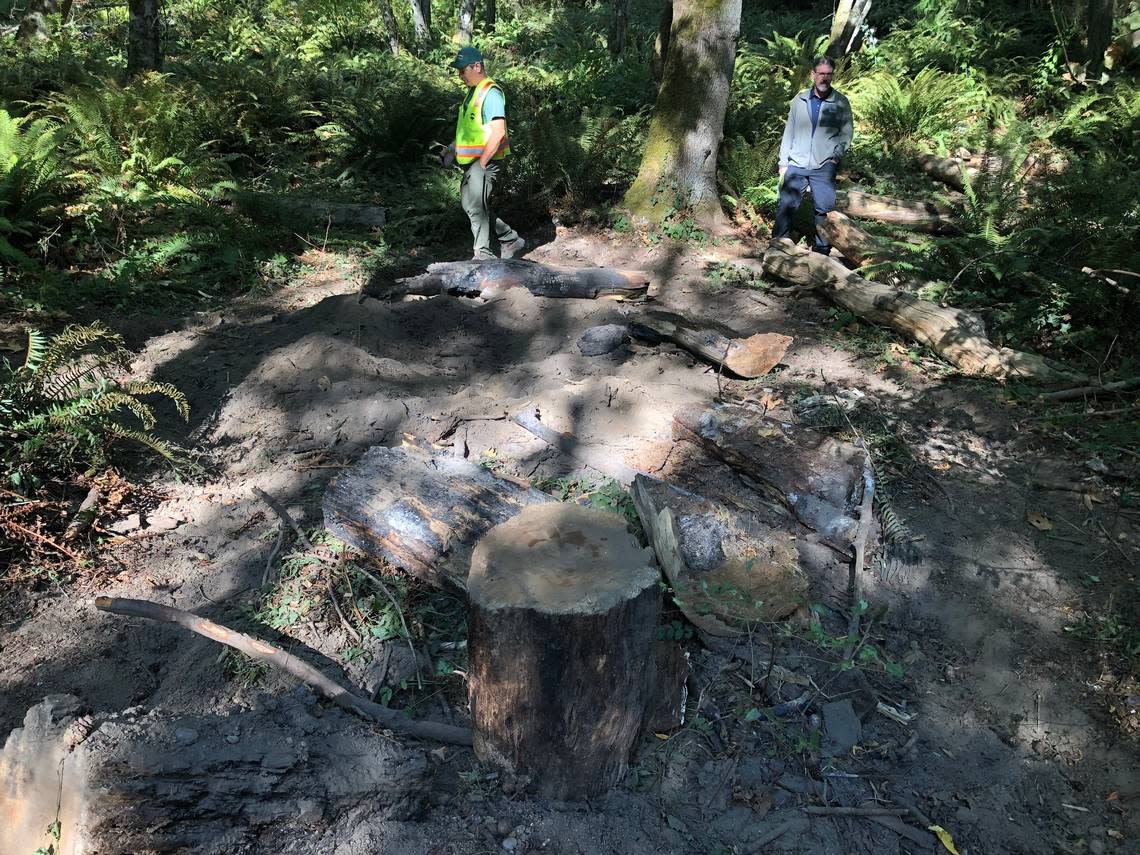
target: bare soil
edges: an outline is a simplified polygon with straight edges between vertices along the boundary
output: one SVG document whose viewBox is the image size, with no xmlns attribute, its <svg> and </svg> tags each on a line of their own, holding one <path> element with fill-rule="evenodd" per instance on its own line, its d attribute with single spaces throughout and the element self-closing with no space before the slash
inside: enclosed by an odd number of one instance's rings
<svg viewBox="0 0 1140 855">
<path fill-rule="evenodd" d="M 773 331 L 795 336 L 780 372 L 750 383 L 729 380 L 675 347 L 631 343 L 605 356 L 583 357 L 574 343 L 589 326 L 624 322 L 629 308 L 618 303 L 542 299 L 514 290 L 485 303 L 445 296 L 388 303 L 358 297 L 361 284 L 340 258 L 313 252 L 313 273 L 278 294 L 183 320 L 131 317 L 116 325 L 141 352 L 135 371 L 177 384 L 192 401 L 189 440 L 207 450 L 210 475 L 183 481 L 156 475 L 157 505 L 144 508 L 141 528 L 106 545 L 89 576 L 70 588 L 26 595 L 8 611 L 0 637 L 0 735 L 19 725 L 26 710 L 50 693 L 70 692 L 101 714 L 136 706 L 170 713 L 217 715 L 296 688 L 275 675 L 251 690 L 228 679 L 212 643 L 171 628 L 95 612 L 93 594 L 150 599 L 230 622 L 260 586 L 277 520 L 251 493 L 256 486 L 279 498 L 308 528 L 321 525 L 320 498 L 329 479 L 371 445 L 398 443 L 404 433 L 427 435 L 452 413 L 463 419 L 452 440 L 455 453 L 491 462 L 524 477 L 572 473 L 581 467 L 505 419 L 502 412 L 536 404 L 547 424 L 575 433 L 583 447 L 627 466 L 662 472 L 672 452 L 670 417 L 679 406 L 727 395 L 793 402 L 818 391 L 863 393 L 920 465 L 890 485 L 892 504 L 919 540 L 905 548 L 881 547 L 861 583 L 872 610 L 872 643 L 906 667 L 901 681 L 870 673 L 878 697 L 917 715 L 909 726 L 871 714 L 856 748 L 831 758 L 811 736 L 818 718 L 777 725 L 747 721 L 749 652 L 689 639 L 694 691 L 687 726 L 642 744 L 632 774 L 608 797 L 583 804 L 550 803 L 515 792 L 511 782 L 480 772 L 469 750 L 424 746 L 435 774 L 430 802 L 417 820 L 397 821 L 359 809 L 338 814 L 318 808 L 288 821 L 255 826 L 196 852 L 461 853 L 484 851 L 897 853 L 934 850 L 866 818 L 807 815 L 802 804 L 857 804 L 878 798 L 912 804 L 952 835 L 959 853 L 1136 852 L 1140 833 L 1135 690 L 1115 677 L 1093 651 L 1067 634 L 1092 584 L 1136 586 L 1137 518 L 1119 512 L 1109 489 L 1105 502 L 1033 486 L 1038 474 L 1076 481 L 1091 473 L 1020 419 L 1000 387 L 963 381 L 907 358 L 887 366 L 832 329 L 824 305 L 809 294 L 783 297 L 709 282 L 709 262 L 745 252 L 739 245 L 685 247 L 564 230 L 529 257 L 557 264 L 632 267 L 653 271 L 660 306 L 720 319 L 744 335 Z M 335 618 L 289 629 L 289 642 L 346 683 L 337 653 L 348 643 Z M 453 674 L 435 707 L 462 721 L 462 676 Z M 819 673 L 808 649 L 788 644 L 778 662 L 792 670 Z M 838 615 L 848 606 L 832 589 L 812 593 Z M 1029 511 L 1053 521 L 1048 531 L 1028 524 Z"/>
</svg>

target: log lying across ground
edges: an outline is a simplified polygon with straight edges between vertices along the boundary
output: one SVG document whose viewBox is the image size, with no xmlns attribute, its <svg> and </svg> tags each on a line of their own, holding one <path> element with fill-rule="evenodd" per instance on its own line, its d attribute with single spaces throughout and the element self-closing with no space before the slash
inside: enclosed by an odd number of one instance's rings
<svg viewBox="0 0 1140 855">
<path fill-rule="evenodd" d="M 836 208 L 851 217 L 876 220 L 921 231 L 936 233 L 953 232 L 959 229 L 959 221 L 953 208 L 942 204 L 875 195 L 853 190 L 837 192 Z"/>
<path fill-rule="evenodd" d="M 338 538 L 437 586 L 464 592 L 472 548 L 482 535 L 526 506 L 555 501 L 551 496 L 498 477 L 482 467 L 449 454 L 380 446 L 371 448 L 354 465 L 339 475 L 328 487 L 323 502 L 325 525 Z"/>
<path fill-rule="evenodd" d="M 847 549 L 858 534 L 858 521 L 852 511 L 858 507 L 862 488 L 863 451 L 856 446 L 808 429 L 795 427 L 738 405 L 718 405 L 708 408 L 698 404 L 681 408 L 673 415 L 674 438 L 695 443 L 746 475 L 769 486 L 800 521 L 836 547 Z"/>
<path fill-rule="evenodd" d="M 689 319 L 673 313 L 661 311 L 650 311 L 637 316 L 631 324 L 631 331 L 635 336 L 655 342 L 663 340 L 671 341 L 714 365 L 722 366 L 737 376 L 749 379 L 765 375 L 775 367 L 783 357 L 792 341 L 791 337 L 777 333 L 764 333 L 742 338 L 725 325 L 706 319 Z"/>
<path fill-rule="evenodd" d="M 930 176 L 955 189 L 961 191 L 965 189 L 967 176 L 972 184 L 979 175 L 999 175 L 1007 166 L 1007 161 L 1000 156 L 988 155 L 973 155 L 969 157 L 941 157 L 931 154 L 922 154 L 916 160 L 917 165 Z M 1058 157 L 1045 157 L 1031 156 L 1026 158 L 1017 170 L 1017 177 L 1021 179 L 1033 180 L 1052 174 L 1063 172 L 1068 166 L 1066 159 Z"/>
<path fill-rule="evenodd" d="M 876 263 L 881 263 L 891 258 L 891 251 L 886 241 L 878 240 L 860 229 L 849 217 L 838 211 L 830 211 L 823 221 L 817 223 L 817 230 L 829 244 L 839 250 L 843 256 L 859 266 Z"/>
<path fill-rule="evenodd" d="M 1000 379 L 1021 378 L 1044 382 L 1083 379 L 1083 375 L 1063 369 L 1034 354 L 998 347 L 988 339 L 983 322 L 975 315 L 962 309 L 943 307 L 887 285 L 866 280 L 844 267 L 839 261 L 797 246 L 788 238 L 771 241 L 764 257 L 765 272 L 796 284 L 816 287 L 832 300 L 862 318 L 895 330 L 927 346 L 966 374 Z"/>
<path fill-rule="evenodd" d="M 587 268 L 557 268 L 522 259 L 495 260 L 436 263 L 429 265 L 426 273 L 396 280 L 394 286 L 368 295 L 389 298 L 404 295 L 436 295 L 445 293 L 457 296 L 486 298 L 509 288 L 525 288 L 537 296 L 559 298 L 638 300 L 645 297 L 651 281 L 647 272 L 599 267 Z"/>
<path fill-rule="evenodd" d="M 531 780 L 545 797 L 564 799 L 602 795 L 621 779 L 650 702 L 650 668 L 661 612 L 661 579 L 650 552 L 640 547 L 619 515 L 569 504 L 558 503 L 528 508 L 490 531 L 474 549 L 469 585 L 469 694 L 476 756 L 483 761 Z"/>
<path fill-rule="evenodd" d="M 255 219 L 276 219 L 293 221 L 300 220 L 325 222 L 335 226 L 364 227 L 376 227 L 386 225 L 386 208 L 371 204 L 335 202 L 275 195 L 266 193 L 239 193 L 237 205 Z"/>
<path fill-rule="evenodd" d="M 632 488 L 633 501 L 657 559 L 676 594 L 676 600 L 688 618 L 700 628 L 716 636 L 735 636 L 747 631 L 750 625 L 784 618 L 804 602 L 810 583 L 800 567 L 794 534 L 767 526 L 752 514 L 732 508 L 661 481 L 638 474 Z"/>
</svg>

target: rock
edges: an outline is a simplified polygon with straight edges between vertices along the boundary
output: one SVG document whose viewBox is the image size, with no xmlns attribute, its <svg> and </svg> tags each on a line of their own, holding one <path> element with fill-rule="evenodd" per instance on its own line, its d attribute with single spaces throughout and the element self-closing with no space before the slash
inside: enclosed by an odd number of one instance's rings
<svg viewBox="0 0 1140 855">
<path fill-rule="evenodd" d="M 822 747 L 824 754 L 835 755 L 846 754 L 858 743 L 862 735 L 861 723 L 850 699 L 825 704 L 822 709 L 824 738 Z"/>
<path fill-rule="evenodd" d="M 141 528 L 141 517 L 139 513 L 132 513 L 124 519 L 110 525 L 109 530 L 117 534 L 127 534 Z"/>
<path fill-rule="evenodd" d="M 623 344 L 629 333 L 628 326 L 617 324 L 607 324 L 589 328 L 577 341 L 578 348 L 582 354 L 589 357 L 602 355 L 612 352 Z"/>
<path fill-rule="evenodd" d="M 173 517 L 167 516 L 157 516 L 148 518 L 148 524 L 145 531 L 152 532 L 160 532 L 171 531 L 180 525 L 181 521 Z"/>
<path fill-rule="evenodd" d="M 513 851 L 518 847 L 519 841 L 513 837 L 507 837 L 502 842 L 501 846 L 506 851 Z"/>
<path fill-rule="evenodd" d="M 199 733 L 194 729 L 186 727 L 175 728 L 174 737 L 179 744 L 187 746 L 191 745 L 199 740 Z"/>
</svg>

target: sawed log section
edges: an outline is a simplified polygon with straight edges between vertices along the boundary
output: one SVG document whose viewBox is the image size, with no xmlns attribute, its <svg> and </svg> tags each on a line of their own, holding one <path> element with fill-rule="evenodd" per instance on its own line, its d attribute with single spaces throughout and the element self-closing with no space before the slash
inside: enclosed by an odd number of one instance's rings
<svg viewBox="0 0 1140 855">
<path fill-rule="evenodd" d="M 532 506 L 489 532 L 474 550 L 469 581 L 469 697 L 477 758 L 532 782 L 548 798 L 576 799 L 602 795 L 621 779 L 649 706 L 654 645 L 661 612 L 660 574 L 649 551 L 639 547 L 620 515 L 570 504 Z"/>
<path fill-rule="evenodd" d="M 468 261 L 432 263 L 424 274 L 395 280 L 394 286 L 372 296 L 428 295 L 449 294 L 457 296 L 487 298 L 493 294 L 512 288 L 525 288 L 537 296 L 559 298 L 638 300 L 646 296 L 650 282 L 649 273 L 600 267 L 572 268 L 553 267 L 522 259 L 484 261 Z"/>
<path fill-rule="evenodd" d="M 865 320 L 891 328 L 927 346 L 968 375 L 992 377 L 998 379 L 1021 378 L 1045 382 L 1080 379 L 1083 375 L 1065 370 L 1034 354 L 996 346 L 988 339 L 983 321 L 972 313 L 953 307 L 943 307 L 887 285 L 866 280 L 844 267 L 839 261 L 797 246 L 790 239 L 782 238 L 770 242 L 764 257 L 765 272 L 796 284 L 818 288 L 832 300 Z"/>
<path fill-rule="evenodd" d="M 681 408 L 673 416 L 673 438 L 693 442 L 746 475 L 769 486 L 796 518 L 834 546 L 847 550 L 857 534 L 858 521 L 853 514 L 860 490 L 863 452 L 853 445 L 805 428 L 794 427 L 739 405 L 717 405 L 709 408 L 696 404 Z"/>
<path fill-rule="evenodd" d="M 777 333 L 763 333 L 743 338 L 724 325 L 707 319 L 693 320 L 669 312 L 655 310 L 639 314 L 630 325 L 634 336 L 656 342 L 663 340 L 672 341 L 697 356 L 715 365 L 724 367 L 734 375 L 749 379 L 765 375 L 775 367 L 784 356 L 793 339 L 789 336 Z"/>
<path fill-rule="evenodd" d="M 372 448 L 330 484 L 323 501 L 325 525 L 335 536 L 371 555 L 378 556 L 418 577 L 450 590 L 465 591 L 471 552 L 479 538 L 496 525 L 509 519 L 524 507 L 554 501 L 552 496 L 498 477 L 482 467 L 449 454 L 380 446 Z"/>
<path fill-rule="evenodd" d="M 713 635 L 729 637 L 742 634 L 758 623 L 784 618 L 804 602 L 810 584 L 800 568 L 795 536 L 789 532 L 769 527 L 749 513 L 733 509 L 667 483 L 639 474 L 634 480 L 631 492 L 637 512 L 660 564 L 673 589 L 680 608 L 695 625 Z"/>
</svg>

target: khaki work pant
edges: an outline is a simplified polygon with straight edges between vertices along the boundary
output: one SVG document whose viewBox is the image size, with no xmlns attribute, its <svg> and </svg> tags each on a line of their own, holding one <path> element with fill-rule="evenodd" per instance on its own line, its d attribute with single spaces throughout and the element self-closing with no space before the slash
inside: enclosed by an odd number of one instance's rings
<svg viewBox="0 0 1140 855">
<path fill-rule="evenodd" d="M 494 215 L 492 204 L 494 184 L 500 174 L 500 163 L 492 161 L 485 169 L 476 161 L 465 168 L 461 184 L 461 198 L 463 209 L 469 218 L 474 240 L 473 259 L 483 260 L 497 257 L 491 246 L 492 231 L 499 244 L 508 244 L 518 240 L 519 236 L 515 230 Z"/>
</svg>

